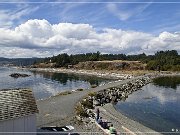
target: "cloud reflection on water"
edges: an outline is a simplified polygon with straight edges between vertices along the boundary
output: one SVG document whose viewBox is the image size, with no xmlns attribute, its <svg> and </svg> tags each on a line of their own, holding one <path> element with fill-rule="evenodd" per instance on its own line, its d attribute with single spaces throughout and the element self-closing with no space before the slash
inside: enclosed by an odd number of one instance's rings
<svg viewBox="0 0 180 135">
<path fill-rule="evenodd" d="M 161 104 L 165 104 L 167 102 L 178 102 L 180 99 L 179 100 L 180 94 L 180 86 L 178 86 L 176 90 L 171 88 L 159 87 L 152 84 L 149 84 L 145 86 L 141 89 L 143 90 L 140 90 L 136 92 L 135 92 L 126 99 L 126 102 L 133 103 L 138 102 L 142 102 L 142 100 L 156 100 Z"/>
</svg>

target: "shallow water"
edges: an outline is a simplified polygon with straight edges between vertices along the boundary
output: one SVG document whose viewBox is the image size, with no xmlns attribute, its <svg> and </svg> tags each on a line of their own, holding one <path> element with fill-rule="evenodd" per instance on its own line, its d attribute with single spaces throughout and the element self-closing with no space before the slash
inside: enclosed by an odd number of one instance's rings
<svg viewBox="0 0 180 135">
<path fill-rule="evenodd" d="M 122 101 L 118 102 L 116 106 L 116 109 L 126 116 L 139 122 L 146 126 L 151 128 L 159 132 L 171 132 L 180 131 L 180 77 L 165 77 L 163 78 L 159 78 L 154 80 L 154 82 L 147 85 L 142 88 L 141 90 L 137 91 L 130 95 L 128 97 L 124 102 Z"/>
<path fill-rule="evenodd" d="M 32 72 L 27 70 L 23 70 L 14 68 L 0 67 L 0 89 L 17 88 L 30 88 L 32 89 L 36 99 L 42 99 L 47 98 L 50 96 L 55 95 L 60 92 L 70 90 L 74 90 L 80 88 L 86 89 L 91 87 L 91 85 L 96 84 L 94 85 L 99 85 L 111 81 L 109 80 L 100 78 L 93 76 L 77 75 L 62 73 L 56 73 L 36 72 Z M 32 76 L 28 77 L 22 78 L 21 77 L 17 78 L 10 77 L 9 75 L 13 73 L 22 73 L 27 74 Z"/>
</svg>

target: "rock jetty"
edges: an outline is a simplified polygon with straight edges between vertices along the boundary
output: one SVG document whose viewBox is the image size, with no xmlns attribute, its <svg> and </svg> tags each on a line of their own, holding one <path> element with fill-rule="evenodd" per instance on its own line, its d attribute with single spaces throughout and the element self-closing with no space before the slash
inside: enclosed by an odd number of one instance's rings
<svg viewBox="0 0 180 135">
<path fill-rule="evenodd" d="M 109 88 L 101 90 L 97 92 L 92 92 L 87 95 L 84 99 L 82 99 L 76 107 L 76 114 L 79 115 L 77 116 L 82 118 L 80 119 L 84 119 L 84 117 L 94 117 L 93 112 L 92 114 L 92 109 L 93 109 L 97 106 L 102 106 L 109 103 L 113 103 L 114 104 L 121 100 L 125 100 L 128 96 L 130 94 L 134 92 L 135 91 L 139 90 L 145 85 L 151 82 L 151 80 L 150 78 L 146 76 L 146 77 L 139 78 L 128 82 L 123 84 L 118 85 L 114 87 Z"/>
<path fill-rule="evenodd" d="M 126 84 L 122 84 L 118 86 L 102 90 L 102 91 L 97 92 L 96 96 L 94 96 L 94 103 L 92 103 L 96 106 L 97 105 L 103 105 L 107 103 L 113 103 L 117 102 L 121 100 L 125 100 L 128 96 L 130 94 L 134 92 L 135 91 L 139 90 L 145 85 L 151 82 L 151 79 L 148 77 L 143 77 L 145 78 L 141 78 L 127 83 Z"/>
<path fill-rule="evenodd" d="M 90 93 L 84 98 L 79 102 L 75 109 L 76 111 L 76 117 L 80 122 L 81 120 L 84 124 L 88 123 L 89 119 L 95 121 L 96 117 L 96 108 L 99 108 L 101 113 L 100 115 L 104 120 L 109 121 L 109 122 L 114 124 L 119 134 L 124 134 L 126 132 L 136 135 L 144 134 L 145 135 L 149 133 L 150 132 L 159 135 L 161 134 L 157 132 L 147 127 L 146 127 L 139 123 L 128 118 L 115 110 L 115 109 L 111 103 L 115 103 L 121 100 L 125 100 L 130 94 L 138 90 L 141 90 L 142 87 L 151 82 L 152 79 L 147 76 L 144 77 L 140 78 L 139 78 L 113 87 L 98 91 L 99 92 L 92 92 Z"/>
</svg>

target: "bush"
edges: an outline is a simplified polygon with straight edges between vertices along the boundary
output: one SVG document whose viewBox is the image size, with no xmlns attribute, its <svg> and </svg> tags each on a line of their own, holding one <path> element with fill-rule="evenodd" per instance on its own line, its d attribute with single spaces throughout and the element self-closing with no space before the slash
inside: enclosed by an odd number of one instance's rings
<svg viewBox="0 0 180 135">
<path fill-rule="evenodd" d="M 94 97 L 98 94 L 95 92 L 90 92 L 88 95 L 88 96 L 93 97 Z"/>
<path fill-rule="evenodd" d="M 172 67 L 172 71 L 180 71 L 180 65 L 177 65 Z"/>
<path fill-rule="evenodd" d="M 89 109 L 93 109 L 93 102 L 92 102 L 87 99 L 85 99 L 81 101 L 81 103 L 83 106 L 84 107 Z"/>
<path fill-rule="evenodd" d="M 81 104 L 78 104 L 75 109 L 77 115 L 84 117 L 88 117 L 88 115 L 86 111 Z"/>
<path fill-rule="evenodd" d="M 57 95 L 67 95 L 73 93 L 70 91 L 64 91 L 66 92 L 62 92 Z"/>
<path fill-rule="evenodd" d="M 157 70 L 158 63 L 154 60 L 152 60 L 148 62 L 147 65 L 147 69 L 150 70 Z"/>
<path fill-rule="evenodd" d="M 91 85 L 91 88 L 96 88 L 98 86 L 96 85 Z"/>
<path fill-rule="evenodd" d="M 77 89 L 77 91 L 84 91 L 82 90 L 84 89 L 81 88 Z"/>
</svg>

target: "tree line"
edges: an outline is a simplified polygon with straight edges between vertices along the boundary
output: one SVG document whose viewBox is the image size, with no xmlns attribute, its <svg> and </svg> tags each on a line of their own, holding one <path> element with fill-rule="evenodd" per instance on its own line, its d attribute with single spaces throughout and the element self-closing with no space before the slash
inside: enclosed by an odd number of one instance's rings
<svg viewBox="0 0 180 135">
<path fill-rule="evenodd" d="M 101 54 L 99 51 L 95 53 L 77 54 L 72 55 L 65 54 L 67 53 L 60 54 L 56 56 L 44 58 L 41 62 L 47 63 L 51 62 L 52 63 L 56 63 L 55 66 L 56 67 L 66 67 L 69 65 L 74 65 L 80 63 L 78 62 L 94 61 L 113 60 L 121 60 L 136 61 L 140 61 L 147 64 L 147 67 L 145 67 L 149 70 L 161 70 L 168 71 L 166 70 L 180 71 L 180 56 L 176 50 L 168 50 L 166 51 L 159 51 L 157 52 L 153 55 L 146 55 L 145 53 L 134 55 L 116 54 Z"/>
</svg>

